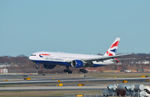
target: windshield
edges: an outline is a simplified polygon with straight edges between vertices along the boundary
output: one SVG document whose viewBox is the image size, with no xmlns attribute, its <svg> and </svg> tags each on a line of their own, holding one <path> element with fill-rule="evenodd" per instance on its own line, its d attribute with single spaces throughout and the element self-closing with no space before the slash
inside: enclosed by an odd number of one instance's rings
<svg viewBox="0 0 150 97">
<path fill-rule="evenodd" d="M 36 54 L 32 54 L 31 56 L 36 56 Z"/>
</svg>

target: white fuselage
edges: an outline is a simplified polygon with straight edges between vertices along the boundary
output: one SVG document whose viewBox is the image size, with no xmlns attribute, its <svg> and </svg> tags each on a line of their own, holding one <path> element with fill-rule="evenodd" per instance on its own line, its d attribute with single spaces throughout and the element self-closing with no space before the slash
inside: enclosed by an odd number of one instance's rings
<svg viewBox="0 0 150 97">
<path fill-rule="evenodd" d="M 91 59 L 95 59 L 103 57 L 104 56 L 98 55 L 94 55 L 80 54 L 65 53 L 57 52 L 36 52 L 38 53 L 33 53 L 29 58 L 30 60 L 37 61 L 43 61 L 58 62 L 69 62 L 73 60 L 83 60 L 87 59 L 85 60 Z M 102 62 L 103 61 L 96 62 L 98 61 L 92 61 L 94 65 L 95 64 L 106 64 L 104 65 L 108 64 L 112 64 L 113 63 L 112 59 L 108 59 L 110 60 L 106 60 Z"/>
</svg>

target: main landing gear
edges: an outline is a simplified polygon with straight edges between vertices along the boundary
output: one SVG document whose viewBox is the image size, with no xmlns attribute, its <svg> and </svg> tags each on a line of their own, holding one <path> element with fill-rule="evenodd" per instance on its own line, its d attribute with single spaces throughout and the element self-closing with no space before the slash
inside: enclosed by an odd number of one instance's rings
<svg viewBox="0 0 150 97">
<path fill-rule="evenodd" d="M 72 74 L 72 72 L 69 68 L 69 66 L 66 66 L 66 69 L 64 69 L 64 72 L 67 72 L 68 74 Z"/>
<path fill-rule="evenodd" d="M 80 72 L 84 73 L 88 73 L 88 71 L 84 69 L 80 69 Z"/>
<path fill-rule="evenodd" d="M 69 68 L 69 66 L 67 66 L 65 70 L 64 68 L 64 72 L 67 72 L 68 74 L 72 74 L 72 72 Z M 88 71 L 84 69 L 80 69 L 80 72 L 84 73 L 88 73 Z"/>
</svg>

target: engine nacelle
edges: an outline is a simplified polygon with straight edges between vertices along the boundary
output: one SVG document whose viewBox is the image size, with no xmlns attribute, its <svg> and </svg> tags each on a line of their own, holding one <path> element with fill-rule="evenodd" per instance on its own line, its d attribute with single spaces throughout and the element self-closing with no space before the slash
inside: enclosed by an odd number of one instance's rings
<svg viewBox="0 0 150 97">
<path fill-rule="evenodd" d="M 84 62 L 82 60 L 74 60 L 71 62 L 71 66 L 77 68 L 85 67 L 83 66 L 85 65 Z"/>
</svg>

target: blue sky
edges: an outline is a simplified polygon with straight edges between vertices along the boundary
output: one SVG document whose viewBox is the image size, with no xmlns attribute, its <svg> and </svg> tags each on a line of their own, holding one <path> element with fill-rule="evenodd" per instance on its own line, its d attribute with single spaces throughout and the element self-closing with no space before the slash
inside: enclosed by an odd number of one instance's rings
<svg viewBox="0 0 150 97">
<path fill-rule="evenodd" d="M 22 55 L 29 55 L 34 52 L 41 51 L 54 51 L 76 53 L 83 53 L 90 54 L 105 53 L 105 52 L 116 37 L 121 37 L 121 42 L 117 53 L 150 53 L 150 8 L 149 3 L 150 5 L 150 0 L 0 0 L 0 45 L 1 43 L 0 52 L 0 56 L 7 55 L 13 56 Z"/>
</svg>

